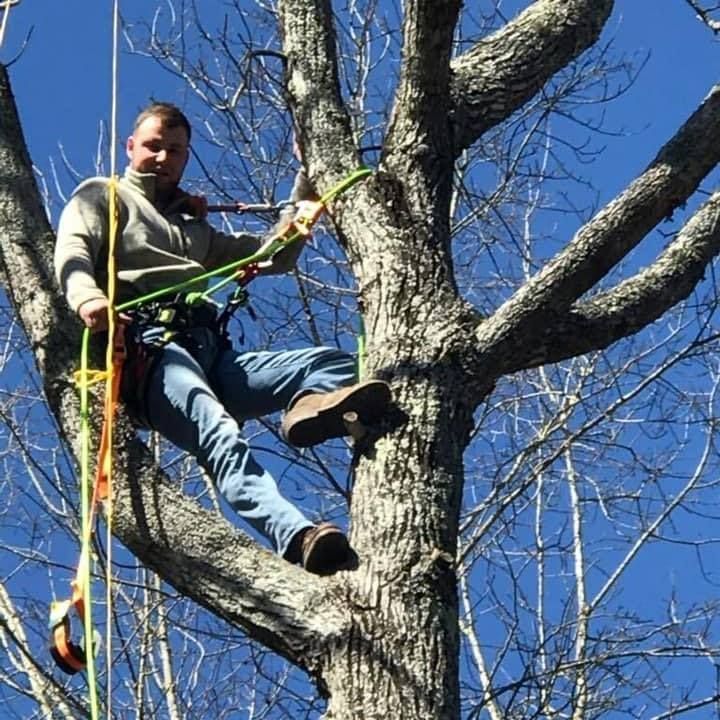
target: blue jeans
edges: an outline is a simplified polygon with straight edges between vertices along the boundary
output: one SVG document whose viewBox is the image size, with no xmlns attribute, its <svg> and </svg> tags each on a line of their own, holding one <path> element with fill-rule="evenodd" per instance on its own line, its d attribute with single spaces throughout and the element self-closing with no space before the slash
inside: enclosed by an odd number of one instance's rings
<svg viewBox="0 0 720 720">
<path fill-rule="evenodd" d="M 241 433 L 242 421 L 285 409 L 295 396 L 312 391 L 327 392 L 356 382 L 355 362 L 351 355 L 333 348 L 323 347 L 277 352 L 237 352 L 222 342 L 210 329 L 196 328 L 189 333 L 188 341 L 170 342 L 160 352 L 146 386 L 146 412 L 150 426 L 178 447 L 192 454 L 213 479 L 219 491 L 239 515 L 270 541 L 276 552 L 283 554 L 293 536 L 300 530 L 312 524 L 297 508 L 281 495 L 273 478 L 256 460 Z"/>
</svg>

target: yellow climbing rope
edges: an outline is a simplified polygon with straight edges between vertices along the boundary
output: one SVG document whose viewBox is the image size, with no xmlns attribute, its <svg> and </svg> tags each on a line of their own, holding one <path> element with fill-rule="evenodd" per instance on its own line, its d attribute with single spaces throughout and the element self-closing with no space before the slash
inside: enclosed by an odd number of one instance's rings
<svg viewBox="0 0 720 720">
<path fill-rule="evenodd" d="M 116 280 L 115 247 L 119 225 L 118 182 L 117 165 L 117 133 L 119 26 L 119 0 L 113 0 L 112 31 L 112 65 L 110 143 L 110 167 L 108 232 L 109 240 L 107 273 L 108 281 L 108 342 L 106 350 L 106 367 L 108 375 L 106 382 L 104 420 L 107 441 L 106 454 L 97 460 L 105 465 L 103 469 L 107 481 L 106 522 L 106 666 L 107 719 L 112 719 L 112 616 L 113 612 L 112 579 L 113 496 L 112 475 L 113 441 L 114 420 L 119 391 L 120 375 L 122 371 L 122 360 L 117 353 L 122 352 L 124 357 L 124 341 L 119 351 L 116 330 L 115 304 Z"/>
<path fill-rule="evenodd" d="M 99 710 L 95 658 L 99 643 L 92 619 L 91 549 L 95 511 L 100 502 L 105 502 L 106 535 L 106 708 L 108 720 L 112 717 L 112 542 L 113 493 L 112 484 L 113 427 L 124 351 L 120 349 L 122 328 L 117 325 L 114 312 L 116 278 L 115 247 L 119 224 L 118 179 L 116 168 L 117 128 L 119 0 L 112 0 L 112 69 L 110 151 L 110 176 L 108 182 L 108 257 L 107 265 L 108 337 L 104 372 L 88 370 L 89 329 L 84 330 L 81 352 L 81 368 L 76 378 L 80 393 L 81 417 L 80 439 L 81 447 L 80 469 L 81 515 L 81 552 L 75 578 L 72 583 L 72 599 L 51 604 L 50 624 L 51 632 L 51 651 L 58 664 L 66 671 L 72 673 L 87 668 L 88 700 L 91 720 L 99 720 Z M 104 419 L 95 479 L 92 489 L 90 481 L 90 433 L 88 392 L 90 385 L 105 380 Z M 73 608 L 79 616 L 84 625 L 84 648 L 75 644 L 69 638 L 70 630 L 69 613 Z"/>
</svg>

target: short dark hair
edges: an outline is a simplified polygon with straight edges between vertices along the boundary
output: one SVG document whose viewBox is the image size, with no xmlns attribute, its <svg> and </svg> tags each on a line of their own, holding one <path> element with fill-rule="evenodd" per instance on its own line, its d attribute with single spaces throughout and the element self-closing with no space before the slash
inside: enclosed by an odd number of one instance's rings
<svg viewBox="0 0 720 720">
<path fill-rule="evenodd" d="M 181 110 L 172 103 L 153 101 L 139 113 L 134 122 L 133 131 L 137 130 L 141 123 L 149 117 L 157 117 L 161 119 L 163 125 L 168 128 L 181 127 L 185 129 L 188 138 L 188 142 L 190 142 L 192 132 L 190 124 L 187 118 Z"/>
</svg>

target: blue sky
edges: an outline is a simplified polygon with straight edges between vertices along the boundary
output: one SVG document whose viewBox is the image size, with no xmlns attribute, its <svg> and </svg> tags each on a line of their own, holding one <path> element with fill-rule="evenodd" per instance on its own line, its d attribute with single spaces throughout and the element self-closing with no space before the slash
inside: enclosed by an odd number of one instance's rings
<svg viewBox="0 0 720 720">
<path fill-rule="evenodd" d="M 58 143 L 62 143 L 71 162 L 81 171 L 91 172 L 100 122 L 108 120 L 110 103 L 111 0 L 66 0 L 62 2 L 23 1 L 11 11 L 8 33 L 0 58 L 6 63 L 16 56 L 31 29 L 29 42 L 11 68 L 11 77 L 32 158 L 41 171 L 48 169 L 50 157 L 59 158 Z M 697 20 L 684 0 L 619 0 L 603 39 L 615 36 L 616 48 L 640 55 L 650 52 L 648 63 L 636 84 L 625 96 L 608 107 L 608 126 L 630 133 L 626 137 L 610 141 L 592 173 L 606 198 L 618 190 L 651 159 L 659 143 L 668 137 L 706 93 L 716 79 L 719 62 L 717 43 L 708 29 Z M 152 95 L 180 102 L 183 94 L 171 77 L 152 62 L 122 52 L 120 70 L 119 133 L 123 138 L 138 108 Z M 122 0 L 121 11 L 127 18 L 148 17 L 161 4 L 142 0 Z"/>
<path fill-rule="evenodd" d="M 109 119 L 110 99 L 111 0 L 23 0 L 11 13 L 8 34 L 0 54 L 0 60 L 6 63 L 17 56 L 29 31 L 33 28 L 28 44 L 9 70 L 31 157 L 40 171 L 47 177 L 51 160 L 61 166 L 59 143 L 78 172 L 92 174 L 99 125 Z M 584 171 L 600 190 L 599 202 L 607 201 L 619 191 L 652 160 L 661 144 L 670 137 L 717 81 L 720 57 L 715 37 L 693 15 L 685 0 L 619 0 L 602 40 L 614 39 L 615 49 L 641 58 L 649 53 L 648 62 L 634 85 L 620 98 L 606 107 L 606 128 L 623 134 L 595 140 L 606 149 Z M 175 80 L 152 62 L 122 53 L 120 61 L 119 134 L 123 139 L 137 110 L 152 96 L 182 103 L 184 93 Z M 660 596 L 667 588 L 667 576 L 656 572 L 658 552 L 668 553 L 665 546 L 642 558 L 647 587 Z M 122 0 L 122 12 L 129 19 L 152 13 L 161 0 Z"/>
<path fill-rule="evenodd" d="M 720 58 L 717 41 L 705 25 L 697 20 L 684 0 L 623 0 L 617 2 L 614 16 L 607 28 L 605 38 L 616 36 L 617 46 L 629 53 L 650 54 L 647 64 L 634 87 L 621 100 L 608 106 L 608 118 L 617 128 L 629 131 L 629 136 L 617 142 L 610 142 L 600 164 L 605 173 L 603 186 L 609 191 L 616 192 L 654 157 L 656 149 L 676 130 L 717 81 Z"/>
<path fill-rule="evenodd" d="M 28 33 L 32 31 L 28 44 L 11 69 L 11 79 L 33 160 L 41 169 L 47 165 L 49 157 L 58 158 L 58 142 L 62 143 L 70 159 L 81 167 L 87 163 L 89 168 L 95 152 L 99 123 L 109 119 L 111 96 L 111 42 L 112 2 L 90 2 L 79 0 L 58 3 L 24 0 L 11 14 L 8 37 L 2 50 L 2 59 L 6 62 L 15 55 Z M 119 127 L 124 135 L 138 109 L 150 94 L 162 94 L 169 78 L 151 63 L 123 53 L 121 59 L 121 89 L 119 101 Z M 136 0 L 122 3 L 122 13 L 133 17 L 153 4 Z"/>
</svg>

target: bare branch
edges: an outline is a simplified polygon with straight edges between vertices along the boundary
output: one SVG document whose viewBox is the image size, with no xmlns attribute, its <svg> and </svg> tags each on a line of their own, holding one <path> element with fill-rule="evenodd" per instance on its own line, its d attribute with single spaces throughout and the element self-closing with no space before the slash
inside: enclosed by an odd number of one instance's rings
<svg viewBox="0 0 720 720">
<path fill-rule="evenodd" d="M 353 140 L 349 118 L 341 97 L 337 67 L 337 52 L 333 28 L 331 3 L 327 0 L 313 0 L 309 2 L 298 0 L 282 0 L 279 4 L 279 19 L 282 30 L 284 52 L 287 58 L 287 89 L 300 145 L 311 178 L 318 187 L 328 187 L 360 164 L 358 151 Z"/>
<path fill-rule="evenodd" d="M 720 33 L 720 21 L 713 19 L 711 15 L 711 10 L 702 7 L 702 6 L 698 0 L 684 0 L 695 12 L 699 20 L 705 24 L 711 30 L 716 34 Z"/>
<path fill-rule="evenodd" d="M 492 348 L 492 354 L 499 352 L 506 370 L 532 366 L 571 355 L 571 350 L 562 351 L 559 339 L 571 341 L 571 334 L 584 344 L 582 353 L 594 348 L 575 334 L 580 330 L 572 305 L 596 284 L 662 220 L 668 216 L 696 190 L 700 182 L 720 160 L 720 86 L 717 86 L 661 152 L 648 169 L 579 231 L 571 243 L 528 282 L 487 321 L 479 327 L 478 336 L 481 348 Z M 664 294 L 663 311 L 686 295 L 697 282 L 709 260 L 716 255 L 715 220 L 715 204 L 710 202 L 656 266 L 648 270 L 645 277 L 618 287 L 616 298 L 650 300 L 649 291 L 653 291 L 655 300 Z M 673 272 L 672 283 L 648 282 L 653 277 L 669 273 L 668 261 L 684 260 Z M 646 324 L 624 312 L 622 323 L 632 325 L 635 331 Z M 542 340 L 543 336 L 552 342 L 552 352 Z M 595 327 L 598 334 L 603 328 L 601 320 Z M 637 295 L 640 288 L 645 290 L 644 295 Z M 597 305 L 587 305 L 597 312 Z"/>
<path fill-rule="evenodd" d="M 704 276 L 710 263 L 720 252 L 720 194 L 715 193 L 690 220 L 666 250 L 649 266 L 611 290 L 574 306 L 536 346 L 532 364 L 550 362 L 602 348 L 647 326 L 689 295 Z"/>
<path fill-rule="evenodd" d="M 559 70 L 595 43 L 613 8 L 613 0 L 538 0 L 500 31 L 481 41 L 474 47 L 453 61 L 451 67 L 454 76 L 451 89 L 453 106 L 451 113 L 456 155 L 472 144 L 487 130 L 503 121 L 526 102 Z"/>
</svg>

